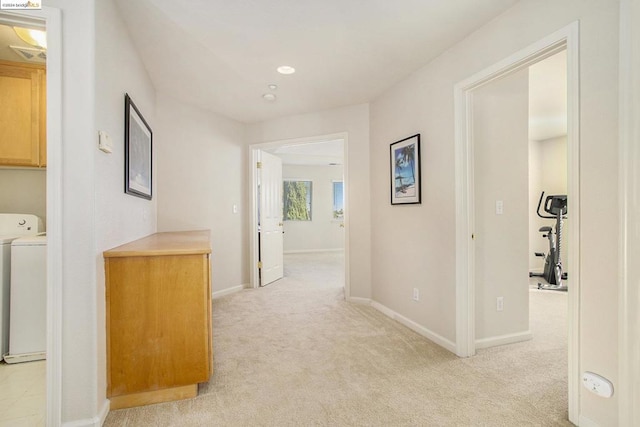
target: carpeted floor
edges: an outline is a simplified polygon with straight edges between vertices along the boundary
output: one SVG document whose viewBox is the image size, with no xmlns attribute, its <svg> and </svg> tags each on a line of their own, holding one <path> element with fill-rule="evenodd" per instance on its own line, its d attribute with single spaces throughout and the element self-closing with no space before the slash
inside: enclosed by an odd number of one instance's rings
<svg viewBox="0 0 640 427">
<path fill-rule="evenodd" d="M 570 426 L 567 420 L 566 327 L 566 293 L 531 290 L 533 341 L 481 350 L 474 358 L 461 359 L 368 306 L 346 303 L 343 299 L 342 274 L 338 269 L 342 259 L 337 254 L 324 254 L 312 262 L 313 255 L 292 255 L 286 257 L 286 278 L 258 290 L 247 290 L 215 300 L 213 304 L 215 374 L 209 383 L 201 385 L 198 397 L 188 400 L 114 411 L 108 415 L 105 426 Z"/>
</svg>

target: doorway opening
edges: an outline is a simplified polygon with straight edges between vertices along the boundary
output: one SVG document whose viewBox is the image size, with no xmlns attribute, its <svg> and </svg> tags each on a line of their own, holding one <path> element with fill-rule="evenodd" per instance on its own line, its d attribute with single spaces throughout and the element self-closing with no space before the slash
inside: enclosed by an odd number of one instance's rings
<svg viewBox="0 0 640 427">
<path fill-rule="evenodd" d="M 578 24 L 574 23 L 501 61 L 456 85 L 455 90 L 456 118 L 456 251 L 457 313 L 456 353 L 462 357 L 473 356 L 478 347 L 522 341 L 530 337 L 527 318 L 523 313 L 515 314 L 518 332 L 503 331 L 501 335 L 486 332 L 494 326 L 501 327 L 505 320 L 501 314 L 514 304 L 528 312 L 528 289 L 526 276 L 529 269 L 528 222 L 530 209 L 528 185 L 528 77 L 518 77 L 518 72 L 566 50 L 567 76 L 567 130 L 566 134 L 567 160 L 567 194 L 572 215 L 565 229 L 568 235 L 562 242 L 571 248 L 571 257 L 563 263 L 572 276 L 567 296 L 568 409 L 570 421 L 576 423 L 579 415 L 579 317 L 579 214 L 579 109 Z M 481 89 L 494 81 L 512 85 L 507 91 L 512 92 L 525 85 L 524 103 L 520 102 L 517 107 L 525 112 L 519 116 L 520 124 L 508 123 L 504 126 L 519 126 L 518 132 L 524 131 L 524 144 L 520 146 L 519 160 L 508 158 L 497 167 L 482 167 L 491 164 L 489 159 L 481 159 L 486 153 L 476 147 L 478 137 L 476 125 L 486 122 L 479 119 L 475 103 L 481 96 Z M 510 255 L 504 265 L 487 269 L 486 265 L 493 256 L 500 261 L 500 251 L 509 250 L 508 245 L 486 245 L 486 239 L 501 228 L 485 228 L 485 223 L 495 225 L 515 211 L 520 212 L 513 217 L 518 224 L 510 223 L 524 237 L 519 241 L 518 251 L 523 255 L 514 258 Z M 509 298 L 487 292 L 481 281 L 486 279 L 482 276 L 493 272 L 500 275 L 515 273 L 515 283 L 525 283 Z M 515 173 L 521 185 L 506 197 L 495 190 L 499 185 L 489 183 L 490 179 L 514 180 Z M 483 137 L 491 142 L 491 131 Z M 513 292 L 513 288 L 506 288 L 500 292 Z M 563 358 L 556 363 L 564 364 L 567 359 Z M 494 320 L 488 322 L 482 315 Z M 488 336 L 475 336 L 479 332 Z M 508 188 L 514 187 L 510 181 Z"/>
<path fill-rule="evenodd" d="M 253 145 L 250 150 L 252 177 L 250 240 L 252 273 L 251 282 L 254 288 L 267 285 L 283 277 L 291 277 L 343 287 L 345 296 L 349 293 L 347 276 L 348 242 L 345 226 L 348 214 L 347 172 L 345 158 L 347 139 L 346 133 L 305 138 Z M 278 173 L 274 173 L 270 168 L 280 168 Z"/>
<path fill-rule="evenodd" d="M 43 84 L 47 87 L 42 94 L 41 115 L 46 117 L 46 125 L 41 134 L 41 138 L 45 141 L 37 154 L 39 166 L 47 165 L 43 177 L 37 177 L 46 187 L 44 197 L 46 202 L 42 204 L 46 221 L 46 289 L 45 294 L 46 304 L 46 361 L 40 372 L 35 372 L 34 381 L 41 382 L 46 398 L 32 408 L 38 408 L 38 414 L 19 413 L 23 418 L 18 421 L 30 424 L 59 425 L 61 417 L 61 382 L 62 374 L 61 361 L 62 299 L 61 295 L 62 275 L 62 195 L 61 102 L 62 85 L 61 81 L 62 71 L 61 36 L 62 28 L 60 10 L 43 6 L 41 10 L 17 11 L 3 11 L 0 15 L 0 22 L 7 26 L 40 30 L 46 33 L 46 51 L 44 58 L 46 73 Z M 18 46 L 18 50 L 7 48 L 19 57 L 28 58 L 32 54 L 43 56 L 41 48 L 34 51 Z M 12 411 L 21 411 L 20 405 L 12 405 Z M 18 367 L 27 366 L 33 362 L 17 363 Z"/>
<path fill-rule="evenodd" d="M 46 302 L 47 293 L 46 272 L 46 233 L 47 214 L 46 191 L 47 186 L 46 151 L 46 29 L 42 21 L 17 22 L 10 15 L 0 14 L 0 87 L 3 94 L 0 139 L 2 150 L 0 164 L 7 166 L 0 168 L 1 195 L 0 212 L 25 215 L 35 215 L 42 226 L 33 228 L 31 236 L 7 242 L 0 286 L 0 361 L 0 387 L 7 391 L 3 399 L 7 409 L 0 412 L 0 424 L 26 422 L 44 425 L 46 414 Z M 30 405 L 23 404 L 26 399 Z"/>
</svg>

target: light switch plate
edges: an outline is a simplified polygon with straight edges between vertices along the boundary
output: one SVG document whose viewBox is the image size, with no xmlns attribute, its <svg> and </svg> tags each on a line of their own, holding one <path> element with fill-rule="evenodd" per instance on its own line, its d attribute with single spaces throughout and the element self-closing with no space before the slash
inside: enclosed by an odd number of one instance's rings
<svg viewBox="0 0 640 427">
<path fill-rule="evenodd" d="M 98 148 L 102 151 L 106 153 L 112 153 L 113 149 L 113 145 L 110 137 L 106 131 L 99 131 L 99 146 Z"/>
</svg>

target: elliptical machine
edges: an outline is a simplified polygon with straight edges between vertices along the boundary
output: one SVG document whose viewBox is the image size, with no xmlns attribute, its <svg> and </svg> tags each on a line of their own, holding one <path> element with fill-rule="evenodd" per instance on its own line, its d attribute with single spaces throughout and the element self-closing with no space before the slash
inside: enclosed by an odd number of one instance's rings
<svg viewBox="0 0 640 427">
<path fill-rule="evenodd" d="M 555 219 L 555 234 L 552 227 L 547 226 L 541 227 L 539 230 L 544 238 L 548 238 L 549 244 L 549 252 L 546 256 L 543 273 L 538 273 L 530 272 L 528 277 L 543 277 L 548 284 L 538 283 L 538 289 L 563 291 L 567 291 L 567 287 L 562 281 L 567 279 L 567 273 L 563 272 L 561 257 L 560 253 L 561 249 L 563 220 L 566 218 L 567 210 L 567 195 L 551 195 L 546 197 L 543 209 L 547 215 L 543 215 L 540 211 L 545 192 L 543 191 L 540 197 L 537 208 L 537 215 L 542 218 L 547 219 Z M 535 252 L 535 255 L 539 257 L 545 257 L 544 253 Z"/>
</svg>

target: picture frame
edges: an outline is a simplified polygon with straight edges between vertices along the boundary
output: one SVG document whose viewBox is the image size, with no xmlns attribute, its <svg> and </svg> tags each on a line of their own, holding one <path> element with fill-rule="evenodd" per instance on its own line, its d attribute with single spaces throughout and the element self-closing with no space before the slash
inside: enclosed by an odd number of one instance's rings
<svg viewBox="0 0 640 427">
<path fill-rule="evenodd" d="M 125 193 L 148 200 L 152 200 L 152 152 L 152 130 L 129 95 L 125 93 L 125 133 L 124 137 L 125 145 Z"/>
<path fill-rule="evenodd" d="M 416 134 L 411 136 L 390 144 L 390 165 L 391 205 L 410 204 L 421 204 L 421 170 L 420 147 L 420 134 Z"/>
</svg>

